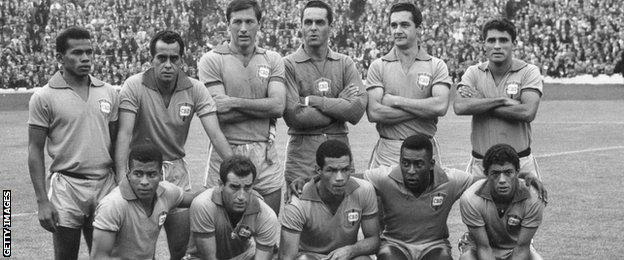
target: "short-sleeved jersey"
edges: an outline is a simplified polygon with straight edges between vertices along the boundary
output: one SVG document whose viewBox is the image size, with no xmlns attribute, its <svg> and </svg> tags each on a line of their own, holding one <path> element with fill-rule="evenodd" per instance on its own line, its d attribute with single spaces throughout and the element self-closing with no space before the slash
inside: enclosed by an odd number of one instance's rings
<svg viewBox="0 0 624 260">
<path fill-rule="evenodd" d="M 464 74 L 461 81 L 458 86 L 464 85 L 474 88 L 486 98 L 492 98 L 507 97 L 520 101 L 521 95 L 524 91 L 536 91 L 541 97 L 542 93 L 543 83 L 539 68 L 533 65 L 520 60 L 514 59 L 510 70 L 496 87 L 494 80 L 488 67 L 488 62 L 475 65 L 469 67 Z M 527 122 L 515 121 L 499 118 L 486 113 L 472 115 L 472 125 L 471 140 L 473 151 L 483 155 L 492 146 L 499 143 L 505 143 L 510 145 L 518 151 L 523 151 L 530 147 L 531 141 L 531 125 Z"/>
<path fill-rule="evenodd" d="M 462 194 L 473 182 L 472 176 L 467 173 L 455 169 L 435 167 L 433 171 L 433 184 L 423 193 L 418 198 L 405 187 L 400 167 L 383 167 L 366 171 L 364 175 L 365 179 L 370 181 L 374 187 L 382 205 L 385 228 L 382 235 L 408 243 L 417 244 L 422 244 L 441 239 L 446 239 L 449 235 L 447 224 L 447 219 L 454 202 L 460 198 Z"/>
<path fill-rule="evenodd" d="M 50 167 L 50 172 L 66 171 L 83 175 L 89 179 L 102 179 L 114 165 L 111 155 L 111 142 L 109 126 L 110 122 L 117 121 L 119 100 L 116 90 L 110 85 L 90 76 L 89 94 L 85 102 L 66 82 L 61 73 L 57 71 L 43 88 L 37 90 L 32 96 L 29 103 L 29 114 L 28 125 L 47 128 L 47 147 L 48 153 L 52 160 Z"/>
<path fill-rule="evenodd" d="M 156 198 L 153 209 L 151 213 L 146 212 L 135 194 L 126 178 L 122 178 L 120 184 L 104 198 L 97 207 L 93 226 L 98 229 L 117 233 L 112 256 L 127 259 L 153 259 L 158 236 L 169 212 L 180 204 L 183 198 L 183 190 L 180 188 L 168 182 L 160 182 L 156 192 Z"/>
<path fill-rule="evenodd" d="M 286 72 L 286 79 L 287 99 L 284 119 L 289 127 L 288 134 L 312 135 L 317 134 L 345 134 L 349 132 L 345 122 L 356 124 L 362 117 L 366 109 L 367 99 L 361 77 L 352 59 L 345 55 L 329 50 L 325 60 L 317 63 L 305 52 L 302 45 L 293 53 L 283 58 Z M 311 128 L 306 126 L 306 122 L 312 122 L 316 120 L 316 116 L 307 112 L 310 107 L 320 110 L 323 114 L 336 119 L 332 124 L 322 127 Z M 356 86 L 360 89 L 360 93 L 355 97 L 348 99 L 344 98 L 338 99 L 339 95 L 343 90 L 351 85 Z M 304 106 L 302 100 L 309 95 L 309 107 Z"/>
<path fill-rule="evenodd" d="M 165 160 L 170 161 L 183 158 L 185 154 L 184 147 L 193 115 L 197 114 L 199 118 L 216 112 L 216 106 L 206 87 L 198 81 L 188 77 L 182 72 L 178 73 L 175 89 L 167 106 L 164 102 L 163 98 L 158 89 L 153 68 L 132 76 L 126 80 L 120 94 L 120 110 L 136 114 L 131 146 L 150 141 L 159 148 Z"/>
<path fill-rule="evenodd" d="M 385 93 L 413 99 L 423 99 L 432 97 L 432 89 L 434 85 L 440 84 L 450 88 L 452 81 L 449 75 L 447 66 L 441 59 L 433 57 L 427 54 L 425 50 L 421 47 L 416 56 L 416 60 L 407 73 L 403 69 L 400 61 L 396 53 L 396 47 L 394 47 L 384 56 L 372 62 L 368 70 L 367 79 L 367 90 L 377 87 L 383 88 Z M 425 134 L 429 136 L 434 136 L 437 130 L 438 118 L 418 118 L 394 124 L 377 123 L 376 127 L 380 135 L 385 138 L 396 140 L 402 140 L 416 133 Z"/>
<path fill-rule="evenodd" d="M 491 246 L 496 249 L 514 249 L 517 245 L 518 237 L 521 227 L 532 228 L 536 228 L 541 224 L 543 211 L 545 206 L 541 199 L 538 198 L 538 194 L 535 188 L 526 186 L 523 180 L 519 180 L 519 184 L 514 195 L 512 202 L 504 213 L 500 216 L 491 195 L 487 179 L 477 181 L 462 195 L 460 202 L 460 209 L 463 222 L 468 226 L 479 227 L 485 227 L 488 237 Z"/>
<path fill-rule="evenodd" d="M 295 198 L 285 206 L 282 218 L 282 227 L 288 231 L 300 233 L 300 239 L 299 250 L 303 252 L 312 252 L 326 254 L 338 248 L 356 243 L 358 231 L 362 220 L 374 217 L 378 211 L 376 195 L 373 186 L 367 181 L 355 178 L 350 178 L 345 188 L 345 197 L 334 215 L 321 199 L 314 180 L 311 181 L 304 186 L 301 198 Z"/>
<path fill-rule="evenodd" d="M 242 61 L 237 58 L 227 45 L 219 45 L 209 52 L 203 55 L 198 63 L 198 74 L 200 81 L 209 87 L 213 85 L 222 84 L 225 90 L 225 94 L 229 96 L 250 99 L 268 98 L 268 89 L 270 81 L 284 81 L 284 65 L 281 56 L 276 52 L 256 47 L 249 63 L 245 66 Z M 270 118 L 250 118 L 247 120 L 231 123 L 221 123 L 220 126 L 228 141 L 235 144 L 242 144 L 252 142 L 267 141 L 269 137 Z"/>
<path fill-rule="evenodd" d="M 256 248 L 262 248 L 266 251 L 272 250 L 274 246 L 279 243 L 280 224 L 274 212 L 261 198 L 257 193 L 253 192 L 250 196 L 250 201 L 242 217 L 238 223 L 231 223 L 224 205 L 222 197 L 222 189 L 221 186 L 208 189 L 194 199 L 190 208 L 190 215 L 191 231 L 197 233 L 203 233 L 215 236 L 216 246 L 217 250 L 216 255 L 218 259 L 230 259 L 243 254 L 252 255 L 256 252 L 247 252 L 255 248 L 251 246 L 252 238 Z"/>
</svg>

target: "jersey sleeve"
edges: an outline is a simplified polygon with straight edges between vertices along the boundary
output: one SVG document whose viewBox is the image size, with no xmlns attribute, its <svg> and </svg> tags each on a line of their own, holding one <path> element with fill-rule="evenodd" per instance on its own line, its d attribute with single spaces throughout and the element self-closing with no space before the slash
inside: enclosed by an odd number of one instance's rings
<svg viewBox="0 0 624 260">
<path fill-rule="evenodd" d="M 31 125 L 38 126 L 46 128 L 49 128 L 51 121 L 51 114 L 50 107 L 45 101 L 40 92 L 44 89 L 40 89 L 33 94 L 29 102 L 29 113 L 28 124 Z"/>
<path fill-rule="evenodd" d="M 455 194 L 454 199 L 455 201 L 459 199 L 462 195 L 473 183 L 474 178 L 473 175 L 463 171 L 455 169 L 448 168 L 444 170 L 448 172 L 448 174 L 449 178 L 453 181 Z"/>
<path fill-rule="evenodd" d="M 541 96 L 543 92 L 543 81 L 539 70 L 536 66 L 529 64 L 528 67 L 526 74 L 524 76 L 522 85 L 521 89 L 522 91 L 527 90 L 537 91 L 540 95 Z"/>
<path fill-rule="evenodd" d="M 115 89 L 110 85 L 106 84 L 107 87 L 109 87 L 109 91 L 112 101 L 111 114 L 110 112 L 109 118 L 109 122 L 113 122 L 118 120 L 118 115 L 120 99 L 119 94 L 116 89 Z"/>
<path fill-rule="evenodd" d="M 281 218 L 282 227 L 292 231 L 298 232 L 302 232 L 306 221 L 306 215 L 303 209 L 303 202 L 297 198 L 293 198 L 290 204 L 286 204 L 284 208 L 284 212 Z"/>
<path fill-rule="evenodd" d="M 442 84 L 450 88 L 452 81 L 448 71 L 448 68 L 445 62 L 439 59 L 433 59 L 434 64 L 433 69 L 432 82 L 432 86 L 438 84 Z"/>
<path fill-rule="evenodd" d="M 126 209 L 123 204 L 116 202 L 111 195 L 108 195 L 100 202 L 96 208 L 95 215 L 93 223 L 93 227 L 102 230 L 116 232 L 120 230 L 123 224 L 124 213 Z M 119 199 L 123 199 L 121 197 Z"/>
<path fill-rule="evenodd" d="M 120 92 L 119 97 L 119 110 L 131 112 L 136 114 L 140 107 L 140 98 L 135 85 L 140 84 L 135 77 L 143 77 L 141 76 L 133 76 L 125 81 Z M 138 74 L 141 75 L 143 74 Z"/>
<path fill-rule="evenodd" d="M 478 207 L 478 196 L 473 193 L 474 189 L 470 189 L 463 194 L 460 200 L 460 210 L 462 221 L 468 226 L 477 227 L 486 226 L 482 215 Z"/>
<path fill-rule="evenodd" d="M 458 87 L 462 86 L 466 86 L 470 87 L 477 88 L 476 81 L 476 77 L 475 73 L 476 73 L 478 69 L 476 65 L 474 66 L 470 66 L 465 72 L 462 76 L 460 81 L 457 85 Z"/>
<path fill-rule="evenodd" d="M 366 83 L 366 90 L 373 89 L 371 88 L 379 87 L 384 88 L 383 83 L 382 71 L 383 67 L 383 61 L 380 59 L 375 59 L 370 65 L 367 72 Z"/>
<path fill-rule="evenodd" d="M 269 206 L 264 203 L 261 203 L 261 211 L 258 215 L 258 225 L 257 234 L 255 237 L 255 243 L 263 247 L 273 247 L 279 243 L 280 235 L 280 224 L 273 210 Z"/>
<path fill-rule="evenodd" d="M 223 84 L 223 78 L 221 74 L 220 65 L 220 55 L 212 51 L 203 55 L 198 62 L 197 66 L 198 70 L 198 76 L 200 81 L 207 86 L 218 84 Z"/>
<path fill-rule="evenodd" d="M 361 196 L 363 204 L 362 211 L 362 217 L 369 217 L 375 215 L 378 211 L 377 199 L 376 195 L 375 190 L 372 184 L 365 180 L 360 182 L 360 189 L 362 189 Z"/>
<path fill-rule="evenodd" d="M 530 187 L 531 191 L 531 197 L 527 201 L 525 206 L 525 210 L 526 214 L 523 219 L 521 226 L 529 228 L 533 228 L 538 227 L 541 223 L 543 215 L 543 211 L 545 207 L 544 203 L 537 197 L 537 193 L 532 186 Z"/>
<path fill-rule="evenodd" d="M 165 190 L 164 194 L 164 198 L 166 198 L 167 203 L 167 207 L 170 209 L 176 208 L 182 201 L 184 196 L 184 191 L 182 188 L 175 185 L 171 183 L 162 181 L 158 184 Z"/>
<path fill-rule="evenodd" d="M 194 91 L 196 95 L 196 113 L 198 117 L 202 117 L 208 115 L 217 111 L 216 104 L 210 93 L 206 87 L 202 86 L 194 86 Z"/>
<path fill-rule="evenodd" d="M 214 215 L 216 211 L 216 205 L 212 201 L 208 195 L 213 193 L 211 193 L 207 190 L 195 198 L 192 202 L 189 210 L 190 220 L 190 228 L 192 232 L 200 233 L 204 233 L 211 234 L 215 232 L 215 224 Z"/>
<path fill-rule="evenodd" d="M 271 74 L 269 80 L 270 81 L 274 81 L 285 82 L 285 67 L 284 62 L 282 58 L 278 53 L 274 52 L 268 52 L 269 61 L 271 65 Z"/>
</svg>

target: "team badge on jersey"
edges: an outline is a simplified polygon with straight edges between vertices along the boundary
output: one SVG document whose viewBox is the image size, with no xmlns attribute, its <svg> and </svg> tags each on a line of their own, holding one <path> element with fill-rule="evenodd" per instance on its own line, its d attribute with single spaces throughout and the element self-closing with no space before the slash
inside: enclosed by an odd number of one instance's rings
<svg viewBox="0 0 624 260">
<path fill-rule="evenodd" d="M 347 218 L 347 222 L 352 226 L 353 226 L 359 222 L 361 215 L 360 217 L 360 212 L 354 209 L 352 209 L 348 211 L 346 216 Z"/>
<path fill-rule="evenodd" d="M 264 65 L 259 65 L 257 71 L 258 78 L 259 77 L 263 79 L 267 79 L 270 75 L 270 70 L 268 66 Z"/>
<path fill-rule="evenodd" d="M 514 215 L 510 215 L 508 216 L 507 225 L 513 227 L 520 225 L 521 221 L 521 220 L 518 216 Z"/>
<path fill-rule="evenodd" d="M 331 84 L 331 80 L 326 78 L 321 78 L 317 80 L 314 83 L 317 89 L 321 94 L 323 96 L 327 95 L 329 93 Z"/>
<path fill-rule="evenodd" d="M 161 212 L 158 219 L 158 226 L 161 226 L 165 223 L 167 215 L 167 212 Z"/>
<path fill-rule="evenodd" d="M 425 87 L 428 87 L 431 82 L 431 75 L 427 73 L 419 73 L 418 75 L 417 82 L 422 91 Z"/>
<path fill-rule="evenodd" d="M 512 96 L 518 94 L 519 88 L 519 84 L 514 82 L 510 82 L 512 83 L 508 83 L 505 88 L 506 94 Z"/>
<path fill-rule="evenodd" d="M 231 234 L 231 239 L 237 239 L 235 238 L 244 239 L 248 239 L 251 237 L 252 233 L 251 228 L 248 226 L 243 224 L 239 224 Z"/>
<path fill-rule="evenodd" d="M 437 210 L 443 205 L 446 194 L 442 193 L 437 193 L 431 196 L 431 207 L 435 210 Z"/>
<path fill-rule="evenodd" d="M 102 99 L 98 100 L 100 111 L 105 114 L 107 114 L 111 113 L 111 109 L 112 107 L 111 102 L 105 99 Z"/>
<path fill-rule="evenodd" d="M 182 120 L 182 121 L 186 121 L 186 119 L 190 117 L 192 113 L 193 106 L 192 105 L 187 103 L 184 103 L 179 105 L 178 114 Z"/>
</svg>

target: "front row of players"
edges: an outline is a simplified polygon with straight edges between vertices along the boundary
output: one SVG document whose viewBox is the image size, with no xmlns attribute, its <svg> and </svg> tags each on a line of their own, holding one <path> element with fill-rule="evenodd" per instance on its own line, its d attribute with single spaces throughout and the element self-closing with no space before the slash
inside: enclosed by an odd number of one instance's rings
<svg viewBox="0 0 624 260">
<path fill-rule="evenodd" d="M 316 176 L 308 180 L 298 179 L 292 184 L 294 196 L 286 206 L 279 222 L 274 212 L 253 188 L 257 173 L 254 164 L 246 157 L 237 155 L 226 158 L 219 169 L 220 185 L 204 191 L 200 194 L 192 194 L 170 183 L 161 181 L 163 156 L 156 148 L 148 145 L 134 147 L 129 156 L 129 171 L 114 190 L 101 201 L 95 213 L 92 259 L 153 259 L 160 229 L 171 211 L 178 207 L 190 207 L 190 226 L 197 248 L 193 256 L 202 259 L 272 259 L 275 249 L 279 247 L 279 259 L 370 259 L 369 255 L 377 254 L 377 259 L 452 259 L 447 222 L 448 215 L 455 201 L 459 199 L 462 218 L 469 231 L 461 240 L 461 259 L 541 259 L 530 243 L 541 221 L 545 204 L 539 183 L 531 177 L 520 179 L 518 154 L 511 146 L 504 144 L 495 145 L 486 152 L 484 158 L 485 179 L 478 180 L 467 173 L 458 170 L 442 168 L 434 162 L 430 138 L 423 135 L 414 135 L 404 141 L 401 148 L 399 166 L 378 168 L 364 172 L 364 179 L 351 177 L 354 171 L 352 155 L 348 145 L 336 140 L 330 140 L 321 144 L 316 153 Z M 359 228 L 365 237 L 358 240 Z"/>
</svg>

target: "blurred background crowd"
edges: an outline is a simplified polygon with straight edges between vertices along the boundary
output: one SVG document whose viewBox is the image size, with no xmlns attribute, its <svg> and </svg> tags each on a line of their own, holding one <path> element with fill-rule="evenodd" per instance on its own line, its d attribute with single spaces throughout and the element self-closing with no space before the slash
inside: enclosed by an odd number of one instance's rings
<svg viewBox="0 0 624 260">
<path fill-rule="evenodd" d="M 57 68 L 54 39 L 61 30 L 72 25 L 84 26 L 93 33 L 95 54 L 93 75 L 114 85 L 121 85 L 127 77 L 150 67 L 149 40 L 159 30 L 170 29 L 181 33 L 187 44 L 183 70 L 192 77 L 196 77 L 196 63 L 203 53 L 229 38 L 225 18 L 226 0 L 0 0 L 0 88 L 30 88 L 44 85 Z M 480 43 L 480 26 L 494 16 L 504 16 L 514 21 L 519 32 L 515 56 L 541 67 L 543 76 L 568 77 L 584 74 L 594 75 L 620 73 L 624 70 L 622 63 L 624 44 L 624 7 L 619 0 L 416 0 L 416 4 L 421 8 L 424 17 L 421 44 L 431 55 L 442 58 L 447 64 L 454 81 L 458 81 L 467 67 L 485 59 Z M 353 58 L 364 77 L 369 64 L 375 59 L 385 54 L 392 46 L 387 13 L 389 6 L 397 0 L 327 0 L 335 9 L 334 27 L 330 45 L 333 50 L 346 54 Z M 292 52 L 300 45 L 299 14 L 306 1 L 259 0 L 264 11 L 263 25 L 258 37 L 258 44 L 286 55 Z"/>
</svg>

